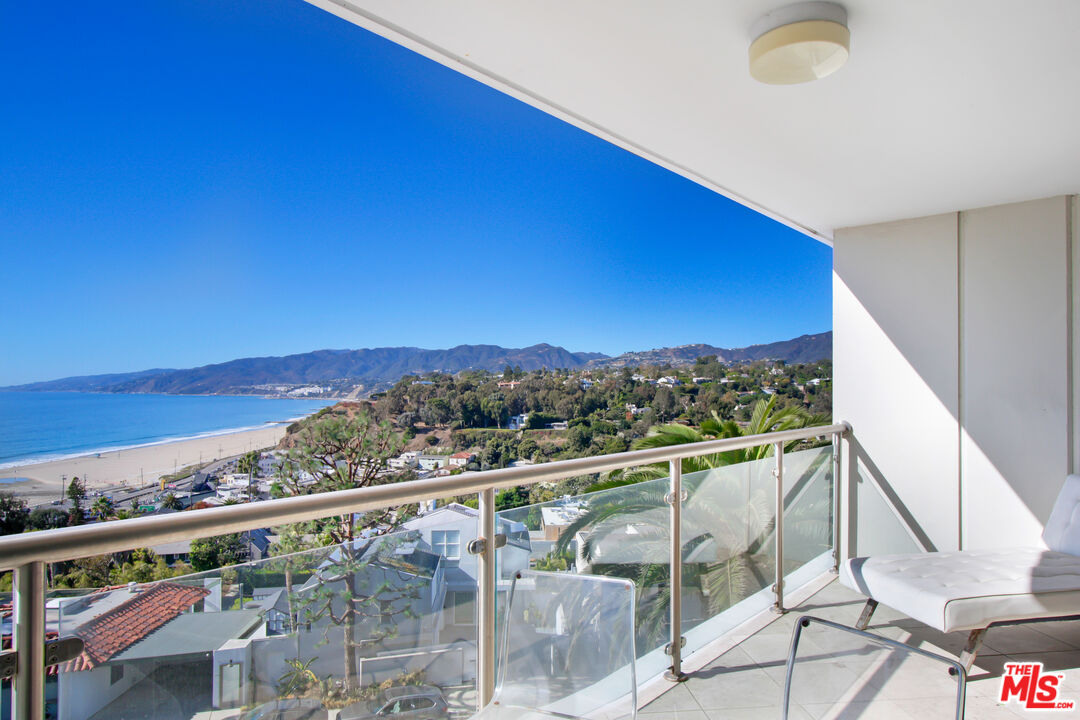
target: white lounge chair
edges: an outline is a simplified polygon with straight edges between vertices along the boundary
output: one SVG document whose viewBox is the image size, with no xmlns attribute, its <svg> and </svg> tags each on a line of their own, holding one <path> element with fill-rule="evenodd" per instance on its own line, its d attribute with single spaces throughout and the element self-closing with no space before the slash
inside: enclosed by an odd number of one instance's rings
<svg viewBox="0 0 1080 720">
<path fill-rule="evenodd" d="M 987 630 L 993 625 L 1080 616 L 1080 475 L 1070 475 L 1059 494 L 1043 533 L 1046 548 L 1032 547 L 925 553 L 852 558 L 845 563 L 840 574 L 841 583 L 869 597 L 856 626 L 860 630 L 866 628 L 877 605 L 881 603 L 942 632 L 971 631 L 960 659 L 966 670 L 970 669 Z"/>
</svg>

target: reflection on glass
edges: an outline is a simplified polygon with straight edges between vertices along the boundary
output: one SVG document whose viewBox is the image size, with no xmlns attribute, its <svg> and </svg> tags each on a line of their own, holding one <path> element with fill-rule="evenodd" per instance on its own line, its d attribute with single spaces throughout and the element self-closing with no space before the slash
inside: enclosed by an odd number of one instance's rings
<svg viewBox="0 0 1080 720">
<path fill-rule="evenodd" d="M 613 718 L 633 716 L 636 705 L 636 680 L 634 672 L 634 585 L 627 580 L 566 573 L 521 572 L 511 590 L 500 649 L 499 679 L 493 701 L 478 717 L 486 720 L 493 718 Z"/>
<path fill-rule="evenodd" d="M 775 568 L 775 459 L 771 457 L 684 474 L 681 534 L 683 571 L 682 614 L 687 653 L 694 651 L 753 614 L 771 605 Z M 663 670 L 668 663 L 661 649 L 670 639 L 670 509 L 665 500 L 671 482 L 664 478 L 500 512 L 500 518 L 522 523 L 532 536 L 532 565 L 538 569 L 625 578 L 635 582 L 637 606 L 636 640 L 642 678 Z M 800 573 L 811 575 L 825 568 L 832 537 L 833 491 L 831 445 L 785 453 L 784 503 L 785 509 L 785 576 L 801 582 Z"/>
<path fill-rule="evenodd" d="M 444 714 L 454 707 L 466 713 L 475 706 L 476 636 L 473 612 L 476 587 L 473 567 L 443 555 L 453 549 L 450 533 L 460 532 L 461 544 L 475 535 L 475 516 L 451 512 L 462 521 L 432 527 L 431 523 L 402 532 L 157 582 L 50 596 L 48 603 L 48 630 L 84 638 L 85 652 L 57 668 L 54 716 L 62 719 L 189 718 L 210 710 L 235 711 L 225 717 L 275 717 L 285 711 L 307 718 L 326 718 L 337 710 L 341 719 L 366 717 L 372 705 L 425 705 Z M 436 532 L 443 539 L 438 548 L 431 541 Z"/>
</svg>

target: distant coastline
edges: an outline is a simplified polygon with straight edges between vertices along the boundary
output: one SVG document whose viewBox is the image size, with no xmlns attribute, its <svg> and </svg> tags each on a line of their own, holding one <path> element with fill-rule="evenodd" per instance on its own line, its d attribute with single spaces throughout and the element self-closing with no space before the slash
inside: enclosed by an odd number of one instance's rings
<svg viewBox="0 0 1080 720">
<path fill-rule="evenodd" d="M 49 391 L 0 392 L 0 474 L 8 475 L 12 469 L 106 453 L 150 447 L 185 441 L 211 439 L 288 424 L 337 401 L 330 398 L 272 398 L 250 395 L 176 395 L 141 393 Z"/>
<path fill-rule="evenodd" d="M 171 437 L 144 443 L 116 446 L 106 446 L 66 454 L 44 455 L 11 460 L 0 463 L 0 476 L 8 475 L 8 470 L 30 468 L 36 465 L 94 457 L 108 453 L 115 453 L 176 443 L 207 439 L 241 433 L 245 433 L 273 426 L 284 426 L 301 419 L 307 415 L 301 415 L 287 420 L 269 421 L 259 426 L 238 427 L 183 436 Z"/>
<path fill-rule="evenodd" d="M 82 478 L 90 490 L 109 494 L 113 492 L 155 486 L 161 476 L 172 473 L 177 469 L 237 456 L 247 451 L 275 446 L 286 433 L 287 423 L 278 422 L 265 427 L 203 437 L 173 440 L 121 450 L 113 449 L 100 453 L 89 453 L 63 459 L 22 464 L 0 470 L 0 478 L 27 478 L 18 482 L 0 482 L 0 491 L 11 493 L 27 501 L 31 506 L 54 503 L 62 496 L 63 489 L 73 476 Z"/>
</svg>

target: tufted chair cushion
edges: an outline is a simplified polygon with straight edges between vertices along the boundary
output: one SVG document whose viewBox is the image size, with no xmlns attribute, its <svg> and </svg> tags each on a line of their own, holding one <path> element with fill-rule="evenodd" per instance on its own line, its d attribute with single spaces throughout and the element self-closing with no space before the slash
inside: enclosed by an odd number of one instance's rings
<svg viewBox="0 0 1080 720">
<path fill-rule="evenodd" d="M 1080 612 L 1080 557 L 1038 548 L 1001 549 L 926 553 L 850 559 L 842 568 L 841 583 L 930 626 L 945 632 L 982 628 L 994 622 L 1071 615 Z"/>
</svg>

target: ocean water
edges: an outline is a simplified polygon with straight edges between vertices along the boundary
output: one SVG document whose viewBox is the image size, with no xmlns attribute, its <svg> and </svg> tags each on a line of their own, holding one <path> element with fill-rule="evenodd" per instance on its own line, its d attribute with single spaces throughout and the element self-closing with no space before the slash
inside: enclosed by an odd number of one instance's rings
<svg viewBox="0 0 1080 720">
<path fill-rule="evenodd" d="M 212 435 L 264 426 L 268 422 L 287 421 L 310 414 L 335 401 L 322 399 L 272 399 L 250 396 L 198 396 L 53 392 L 0 392 L 0 469 L 24 463 L 50 460 L 96 452 L 154 444 L 179 439 Z"/>
</svg>

